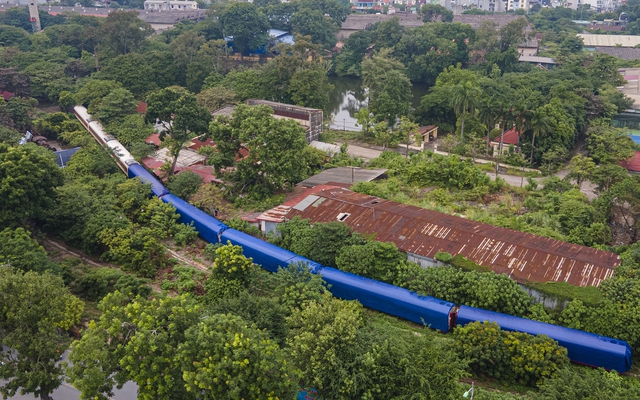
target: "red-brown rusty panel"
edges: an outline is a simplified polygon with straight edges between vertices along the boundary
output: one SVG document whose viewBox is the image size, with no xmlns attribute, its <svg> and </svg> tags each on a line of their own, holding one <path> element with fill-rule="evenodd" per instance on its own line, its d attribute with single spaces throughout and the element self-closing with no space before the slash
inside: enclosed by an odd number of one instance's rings
<svg viewBox="0 0 640 400">
<path fill-rule="evenodd" d="M 617 254 L 474 221 L 412 206 L 401 204 L 336 187 L 313 193 L 322 199 L 302 211 L 293 209 L 288 212 L 287 219 L 297 215 L 315 222 L 337 221 L 341 214 L 345 223 L 357 232 L 375 235 L 376 240 L 395 243 L 403 251 L 431 258 L 439 251 L 447 252 L 455 256 L 460 254 L 480 265 L 486 266 L 498 273 L 504 273 L 520 282 L 566 282 L 580 286 L 597 286 L 605 279 L 613 275 L 613 268 L 620 264 Z"/>
</svg>

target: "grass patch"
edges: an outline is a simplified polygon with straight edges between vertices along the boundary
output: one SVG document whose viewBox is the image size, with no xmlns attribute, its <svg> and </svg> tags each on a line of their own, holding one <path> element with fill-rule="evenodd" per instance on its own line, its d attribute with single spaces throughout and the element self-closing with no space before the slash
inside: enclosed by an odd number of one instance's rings
<svg viewBox="0 0 640 400">
<path fill-rule="evenodd" d="M 577 299 L 580 300 L 587 305 L 597 305 L 602 299 L 602 295 L 599 289 L 591 286 L 585 287 L 574 286 L 565 282 L 553 282 L 541 283 L 533 282 L 525 285 L 525 286 L 547 295 L 553 296 L 559 299 L 560 301 Z"/>
</svg>

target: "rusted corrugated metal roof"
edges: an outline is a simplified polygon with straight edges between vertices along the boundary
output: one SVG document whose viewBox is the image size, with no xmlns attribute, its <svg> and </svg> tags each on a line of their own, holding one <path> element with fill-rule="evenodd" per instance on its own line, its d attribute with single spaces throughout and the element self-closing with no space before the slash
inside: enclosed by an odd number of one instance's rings
<svg viewBox="0 0 640 400">
<path fill-rule="evenodd" d="M 375 234 L 375 240 L 395 243 L 398 249 L 433 259 L 439 250 L 454 255 L 460 254 L 476 263 L 490 268 L 497 273 L 504 273 L 521 283 L 532 282 L 566 282 L 579 286 L 599 286 L 603 280 L 613 275 L 613 270 L 620 262 L 620 257 L 613 253 L 483 223 L 357 193 L 337 187 L 313 192 L 321 198 L 302 211 L 291 208 L 287 214 L 288 220 L 297 215 L 315 222 L 335 221 L 347 214 L 343 221 L 358 233 Z M 298 202 L 303 201 L 307 196 L 298 197 Z"/>
</svg>

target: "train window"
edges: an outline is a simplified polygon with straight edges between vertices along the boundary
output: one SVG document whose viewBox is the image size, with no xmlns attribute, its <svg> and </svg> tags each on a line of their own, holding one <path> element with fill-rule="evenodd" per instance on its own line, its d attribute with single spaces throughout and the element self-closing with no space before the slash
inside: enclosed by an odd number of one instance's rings
<svg viewBox="0 0 640 400">
<path fill-rule="evenodd" d="M 350 213 L 339 213 L 337 217 L 337 220 L 340 221 L 345 221 L 350 215 Z"/>
</svg>

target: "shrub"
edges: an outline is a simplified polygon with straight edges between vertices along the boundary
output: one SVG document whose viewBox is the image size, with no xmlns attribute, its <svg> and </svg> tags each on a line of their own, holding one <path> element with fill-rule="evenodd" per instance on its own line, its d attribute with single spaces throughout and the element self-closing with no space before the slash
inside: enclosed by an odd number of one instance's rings
<svg viewBox="0 0 640 400">
<path fill-rule="evenodd" d="M 555 372 L 567 366 L 569 362 L 566 349 L 558 345 L 555 341 L 544 335 L 533 336 L 525 333 L 504 331 L 495 323 L 485 323 L 475 322 L 463 327 L 457 327 L 454 332 L 454 348 L 458 354 L 469 362 L 469 366 L 474 372 L 491 376 L 501 380 L 533 386 L 543 379 L 552 377 Z"/>
<path fill-rule="evenodd" d="M 172 177 L 167 184 L 168 189 L 175 195 L 183 199 L 187 199 L 198 191 L 198 189 L 203 182 L 203 180 L 201 176 L 191 171 L 184 171 Z"/>
<path fill-rule="evenodd" d="M 438 261 L 444 262 L 448 262 L 452 260 L 453 258 L 453 256 L 449 253 L 440 251 L 435 254 L 435 259 Z"/>
<path fill-rule="evenodd" d="M 186 245 L 194 242 L 198 235 L 198 233 L 193 225 L 193 221 L 189 225 L 183 224 L 175 224 L 173 231 L 173 239 L 176 244 L 180 246 L 186 246 Z"/>
</svg>

